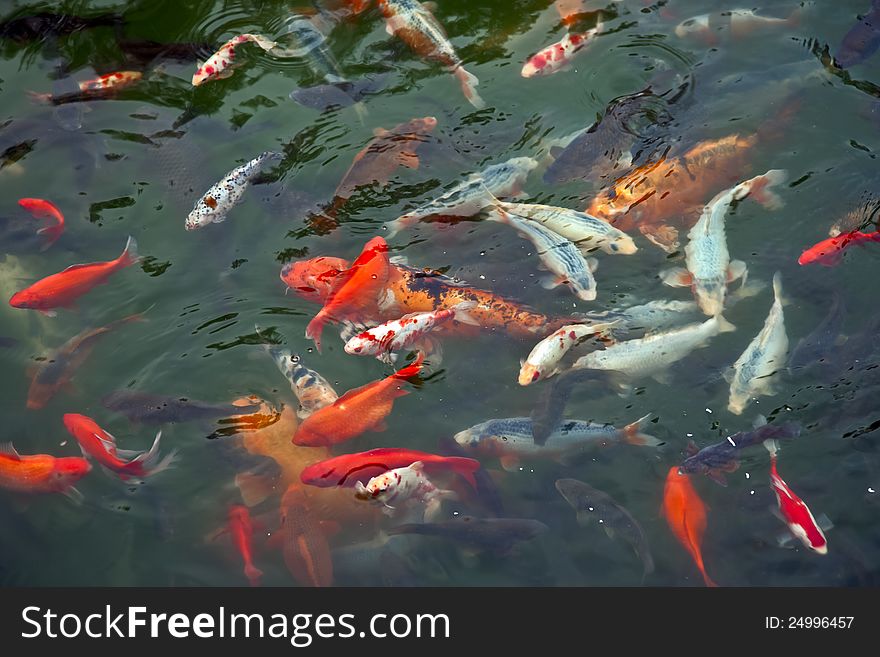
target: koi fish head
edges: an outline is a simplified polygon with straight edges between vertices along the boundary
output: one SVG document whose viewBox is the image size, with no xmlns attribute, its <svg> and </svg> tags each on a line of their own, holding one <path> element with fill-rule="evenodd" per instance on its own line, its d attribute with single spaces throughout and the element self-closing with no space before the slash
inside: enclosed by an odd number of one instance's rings
<svg viewBox="0 0 880 657">
<path fill-rule="evenodd" d="M 63 491 L 73 486 L 82 478 L 91 471 L 92 467 L 88 460 L 82 457 L 62 457 L 56 459 L 51 477 L 52 477 L 52 489 L 59 491 Z"/>
<path fill-rule="evenodd" d="M 636 253 L 638 249 L 633 239 L 629 235 L 625 235 L 607 243 L 607 252 L 616 254 L 629 255 Z"/>
<path fill-rule="evenodd" d="M 396 475 L 395 481 L 395 473 L 389 472 L 372 478 L 366 485 L 359 481 L 355 485 L 355 498 L 362 500 L 372 500 L 381 501 L 382 497 L 389 493 L 400 480 L 400 476 Z"/>
<path fill-rule="evenodd" d="M 285 284 L 303 299 L 319 303 L 324 303 L 328 297 L 338 275 L 350 267 L 350 263 L 342 258 L 320 256 L 312 259 L 285 264 L 281 271 L 280 277 Z"/>
<path fill-rule="evenodd" d="M 844 240 L 839 236 L 828 238 L 814 245 L 802 253 L 797 262 L 802 266 L 810 264 L 835 265 L 841 260 Z"/>
<path fill-rule="evenodd" d="M 39 296 L 27 289 L 14 293 L 9 302 L 12 307 L 28 309 L 29 308 L 37 308 L 41 307 Z"/>
<path fill-rule="evenodd" d="M 523 362 L 519 375 L 518 383 L 522 386 L 527 386 L 541 379 L 542 374 L 538 367 L 528 362 Z"/>
<path fill-rule="evenodd" d="M 345 345 L 343 350 L 348 354 L 353 355 L 370 354 L 374 353 L 379 341 L 370 331 L 365 331 L 350 339 Z"/>
</svg>

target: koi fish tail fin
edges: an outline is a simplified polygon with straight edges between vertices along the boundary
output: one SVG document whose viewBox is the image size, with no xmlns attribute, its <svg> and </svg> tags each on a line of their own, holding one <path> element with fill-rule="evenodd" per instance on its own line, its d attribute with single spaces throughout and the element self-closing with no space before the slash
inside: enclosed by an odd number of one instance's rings
<svg viewBox="0 0 880 657">
<path fill-rule="evenodd" d="M 775 300 L 782 306 L 789 305 L 789 300 L 784 295 L 782 287 L 781 274 L 778 270 L 774 275 L 773 280 L 773 288 Z"/>
<path fill-rule="evenodd" d="M 474 491 L 478 491 L 478 485 L 474 473 L 481 467 L 479 461 L 465 457 L 447 457 L 447 462 L 456 473 L 467 481 Z"/>
<path fill-rule="evenodd" d="M 736 330 L 736 326 L 731 323 L 727 320 L 720 314 L 715 316 L 718 326 L 719 333 L 732 332 Z"/>
<path fill-rule="evenodd" d="M 138 248 L 136 240 L 133 237 L 129 236 L 124 250 L 118 259 L 118 267 L 123 268 L 137 264 L 141 259 L 138 253 Z"/>
<path fill-rule="evenodd" d="M 250 34 L 248 39 L 268 53 L 275 54 L 271 52 L 278 47 L 278 44 L 259 34 Z"/>
<path fill-rule="evenodd" d="M 244 569 L 244 573 L 249 581 L 251 586 L 254 587 L 259 586 L 259 581 L 263 574 L 263 572 L 251 564 L 247 564 Z"/>
<path fill-rule="evenodd" d="M 138 455 L 131 461 L 127 465 L 126 469 L 132 474 L 136 476 L 145 477 L 154 475 L 171 467 L 176 459 L 177 455 L 177 451 L 173 450 L 166 456 L 160 460 L 159 453 L 160 442 L 162 433 L 161 429 L 157 434 L 151 447 L 147 452 L 143 452 Z"/>
<path fill-rule="evenodd" d="M 469 103 L 479 110 L 485 108 L 485 103 L 478 93 L 476 88 L 479 84 L 478 78 L 464 69 L 460 64 L 454 71 L 455 77 L 459 80 L 465 97 Z"/>
<path fill-rule="evenodd" d="M 314 341 L 317 352 L 321 354 L 321 336 L 326 319 L 326 315 L 322 309 L 309 323 L 306 330 L 305 337 Z"/>
<path fill-rule="evenodd" d="M 622 437 L 624 442 L 632 445 L 658 447 L 664 443 L 652 435 L 641 432 L 645 425 L 650 421 L 652 416 L 649 414 L 624 427 Z"/>
<path fill-rule="evenodd" d="M 41 93 L 30 90 L 26 92 L 28 96 L 31 101 L 37 103 L 47 103 L 51 102 L 52 98 L 52 93 Z"/>
<path fill-rule="evenodd" d="M 766 448 L 772 458 L 776 458 L 779 448 L 777 440 L 773 439 L 768 439 L 763 442 L 764 447 Z"/>
<path fill-rule="evenodd" d="M 459 303 L 452 307 L 452 311 L 454 312 L 454 319 L 462 323 L 476 326 L 480 326 L 480 322 L 468 312 L 479 305 L 477 301 L 473 300 Z"/>
<path fill-rule="evenodd" d="M 756 201 L 766 208 L 772 210 L 777 210 L 784 207 L 784 201 L 778 194 L 773 191 L 773 188 L 785 183 L 788 178 L 787 170 L 777 169 L 768 171 L 768 172 L 751 180 L 751 194 Z"/>
<path fill-rule="evenodd" d="M 704 568 L 701 568 L 701 573 L 705 583 L 706 587 L 718 587 L 719 585 L 710 578 L 706 572 Z"/>
<path fill-rule="evenodd" d="M 395 378 L 405 380 L 413 377 L 419 374 L 422 369 L 424 361 L 424 353 L 420 351 L 415 361 L 398 371 L 392 376 Z"/>
</svg>

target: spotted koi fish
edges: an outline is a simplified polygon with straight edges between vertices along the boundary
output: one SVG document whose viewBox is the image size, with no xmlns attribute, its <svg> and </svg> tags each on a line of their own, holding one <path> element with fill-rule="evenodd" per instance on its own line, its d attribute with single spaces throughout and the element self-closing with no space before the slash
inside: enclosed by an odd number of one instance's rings
<svg viewBox="0 0 880 657">
<path fill-rule="evenodd" d="M 601 23 L 595 27 L 583 33 L 568 33 L 559 41 L 541 50 L 530 58 L 524 65 L 521 72 L 522 77 L 529 78 L 544 75 L 549 75 L 565 69 L 570 66 L 572 60 L 587 44 L 591 42 L 602 27 Z"/>
<path fill-rule="evenodd" d="M 185 221 L 185 230 L 193 230 L 205 227 L 209 224 L 223 222 L 229 212 L 240 200 L 252 179 L 259 173 L 263 164 L 269 161 L 282 159 L 283 155 L 276 152 L 266 151 L 250 161 L 232 170 L 222 179 L 210 188 L 197 202 Z"/>
<path fill-rule="evenodd" d="M 455 491 L 439 489 L 426 475 L 424 462 L 418 461 L 408 466 L 391 470 L 371 478 L 366 485 L 358 480 L 355 485 L 355 498 L 383 506 L 384 513 L 391 515 L 396 511 L 398 505 L 403 506 L 410 502 L 424 505 L 424 520 L 431 521 L 438 516 L 442 499 L 457 499 Z"/>
<path fill-rule="evenodd" d="M 192 78 L 192 86 L 198 86 L 210 80 L 216 80 L 230 77 L 234 71 L 232 67 L 235 63 L 236 47 L 247 42 L 254 42 L 267 53 L 277 47 L 276 43 L 260 35 L 247 33 L 234 37 L 221 46 L 205 63 L 199 65 Z"/>
<path fill-rule="evenodd" d="M 45 93 L 29 92 L 30 97 L 36 101 L 53 103 L 57 105 L 80 100 L 94 99 L 100 96 L 111 93 L 140 81 L 144 74 L 139 71 L 118 71 L 82 81 L 77 82 L 78 92 L 74 91 L 70 93 Z"/>
<path fill-rule="evenodd" d="M 465 70 L 461 60 L 448 38 L 442 26 L 428 9 L 422 3 L 415 0 L 378 0 L 379 8 L 386 21 L 386 31 L 391 35 L 396 36 L 405 42 L 417 53 L 426 59 L 442 63 L 459 81 L 466 99 L 477 109 L 481 109 L 486 105 L 476 91 L 479 81 L 475 76 Z"/>
</svg>

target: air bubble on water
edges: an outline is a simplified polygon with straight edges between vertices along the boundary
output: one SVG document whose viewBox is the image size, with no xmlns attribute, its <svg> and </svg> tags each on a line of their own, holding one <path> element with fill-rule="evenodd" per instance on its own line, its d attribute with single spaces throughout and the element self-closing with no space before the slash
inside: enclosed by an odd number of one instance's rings
<svg viewBox="0 0 880 657">
<path fill-rule="evenodd" d="M 686 437 L 692 438 L 695 435 L 691 433 L 686 433 Z"/>
<path fill-rule="evenodd" d="M 485 275 L 481 274 L 480 273 L 479 277 L 481 280 L 485 280 Z"/>
<path fill-rule="evenodd" d="M 594 512 L 594 507 L 590 506 L 589 508 L 588 506 L 588 510 L 592 512 L 593 510 Z"/>
<path fill-rule="evenodd" d="M 867 489 L 868 493 L 874 494 L 876 491 L 872 487 L 868 487 Z"/>
<path fill-rule="evenodd" d="M 376 279 L 378 278 L 377 274 L 372 274 L 371 277 L 372 279 Z"/>
<path fill-rule="evenodd" d="M 755 493 L 755 491 L 754 490 L 750 490 L 749 494 L 752 495 L 756 494 Z"/>
<path fill-rule="evenodd" d="M 713 412 L 710 408 L 706 408 L 705 411 L 710 414 L 714 413 Z"/>
<path fill-rule="evenodd" d="M 480 251 L 479 254 L 480 256 L 484 256 L 486 255 L 486 251 Z"/>
<path fill-rule="evenodd" d="M 63 440 L 59 445 L 63 447 L 64 446 L 69 442 L 67 440 Z"/>
<path fill-rule="evenodd" d="M 308 347 L 307 349 L 307 353 L 313 353 L 313 347 Z"/>
</svg>

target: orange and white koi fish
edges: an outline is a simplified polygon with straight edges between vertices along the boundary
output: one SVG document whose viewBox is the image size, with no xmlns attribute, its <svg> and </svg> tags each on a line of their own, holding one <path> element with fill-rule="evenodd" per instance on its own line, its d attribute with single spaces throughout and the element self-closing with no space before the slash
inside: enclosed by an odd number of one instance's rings
<svg viewBox="0 0 880 657">
<path fill-rule="evenodd" d="M 343 319 L 376 312 L 379 294 L 387 283 L 389 272 L 388 245 L 382 237 L 375 237 L 366 244 L 361 253 L 349 269 L 339 274 L 333 288 L 324 306 L 309 323 L 304 337 L 314 340 L 317 350 L 321 352 L 321 334 L 324 326 L 328 321 L 337 322 Z"/>
<path fill-rule="evenodd" d="M 668 473 L 664 490 L 663 511 L 671 530 L 679 541 L 691 555 L 702 575 L 706 585 L 710 587 L 718 586 L 707 574 L 702 555 L 702 543 L 706 525 L 706 507 L 694 489 L 687 474 L 679 474 L 679 466 L 673 466 Z"/>
<path fill-rule="evenodd" d="M 396 36 L 405 42 L 418 54 L 427 59 L 439 62 L 448 68 L 459 81 L 465 97 L 471 105 L 478 109 L 482 109 L 486 105 L 476 91 L 479 81 L 476 77 L 464 69 L 462 61 L 447 37 L 443 28 L 426 6 L 417 0 L 378 0 L 379 8 L 386 21 L 386 29 L 389 34 Z"/>
<path fill-rule="evenodd" d="M 63 215 L 59 209 L 51 202 L 43 199 L 33 198 L 21 198 L 18 202 L 20 206 L 27 210 L 36 219 L 51 219 L 55 224 L 38 229 L 37 234 L 45 235 L 47 240 L 42 250 L 48 249 L 61 235 L 64 231 L 65 225 L 65 220 Z"/>
<path fill-rule="evenodd" d="M 44 454 L 34 455 L 20 455 L 10 443 L 0 444 L 0 488 L 23 493 L 45 493 L 60 492 L 79 502 L 83 496 L 73 485 L 91 471 L 91 464 L 83 457 L 56 457 Z"/>
<path fill-rule="evenodd" d="M 263 573 L 253 565 L 253 555 L 252 540 L 254 529 L 248 508 L 241 505 L 234 505 L 229 508 L 228 519 L 228 527 L 234 543 L 244 562 L 244 573 L 252 586 L 258 586 Z"/>
<path fill-rule="evenodd" d="M 151 476 L 169 468 L 175 459 L 177 453 L 173 451 L 163 459 L 159 459 L 159 450 L 161 431 L 158 432 L 152 446 L 148 451 L 140 452 L 117 449 L 115 437 L 100 427 L 93 419 L 83 415 L 67 413 L 63 417 L 63 421 L 68 431 L 77 441 L 85 457 L 94 459 L 97 463 L 118 475 L 123 480 L 133 477 L 143 477 Z"/>
<path fill-rule="evenodd" d="M 73 265 L 61 272 L 49 276 L 14 294 L 9 301 L 10 305 L 17 308 L 34 309 L 53 317 L 56 313 L 53 309 L 59 307 L 71 307 L 76 300 L 96 286 L 107 282 L 110 276 L 123 269 L 138 263 L 140 259 L 137 253 L 137 244 L 133 238 L 129 236 L 125 249 L 119 257 L 111 261 L 94 263 Z"/>
<path fill-rule="evenodd" d="M 823 532 L 807 505 L 791 489 L 779 475 L 777 469 L 777 462 L 778 444 L 776 440 L 767 440 L 763 444 L 770 454 L 771 466 L 770 471 L 771 487 L 776 495 L 780 514 L 792 534 L 797 538 L 809 549 L 821 555 L 827 554 L 827 542 Z"/>
<path fill-rule="evenodd" d="M 391 413 L 395 399 L 410 393 L 402 387 L 405 381 L 418 375 L 422 370 L 425 355 L 420 352 L 415 361 L 390 376 L 349 391 L 332 404 L 316 411 L 302 422 L 297 429 L 292 441 L 295 445 L 310 446 L 323 446 L 341 443 L 356 437 L 367 431 L 383 431 L 385 418 Z"/>
<path fill-rule="evenodd" d="M 592 324 L 575 324 L 564 326 L 537 344 L 522 363 L 518 380 L 520 386 L 526 386 L 538 381 L 551 377 L 560 372 L 558 365 L 560 361 L 571 348 L 584 341 L 591 335 L 599 334 L 607 331 L 620 324 L 620 319 L 611 322 Z"/>
<path fill-rule="evenodd" d="M 600 22 L 596 27 L 581 33 L 568 33 L 559 41 L 541 50 L 529 58 L 523 67 L 521 73 L 522 77 L 527 78 L 552 74 L 565 69 L 570 66 L 573 59 L 584 47 L 593 41 L 603 26 Z"/>
<path fill-rule="evenodd" d="M 227 78 L 233 74 L 236 55 L 236 47 L 247 42 L 254 42 L 267 53 L 277 47 L 277 43 L 257 34 L 246 33 L 234 37 L 221 46 L 205 63 L 199 65 L 192 78 L 192 86 L 198 86 L 210 80 L 215 80 Z"/>
<path fill-rule="evenodd" d="M 60 94 L 29 92 L 29 94 L 34 100 L 56 104 L 92 99 L 111 93 L 140 81 L 143 77 L 143 73 L 139 71 L 119 71 L 102 75 L 95 78 L 77 82 L 79 92 L 65 93 Z"/>
</svg>

